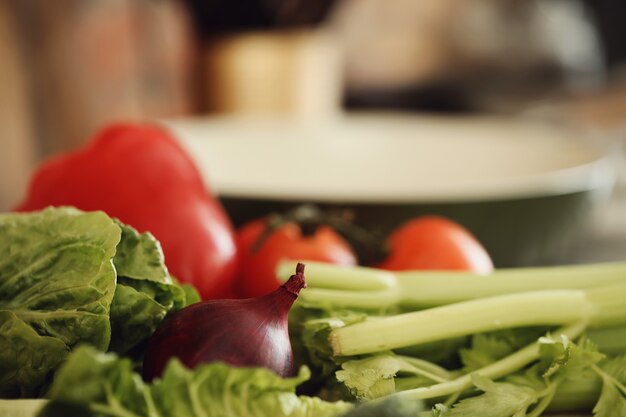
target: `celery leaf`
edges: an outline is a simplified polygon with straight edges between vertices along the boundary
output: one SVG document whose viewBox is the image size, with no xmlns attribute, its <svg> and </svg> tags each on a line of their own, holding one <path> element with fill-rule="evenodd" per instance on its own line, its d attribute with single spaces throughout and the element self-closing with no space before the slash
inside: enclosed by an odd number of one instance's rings
<svg viewBox="0 0 626 417">
<path fill-rule="evenodd" d="M 562 335 L 560 339 L 548 336 L 540 339 L 540 354 L 542 359 L 542 363 L 546 366 L 543 376 L 549 378 L 557 374 L 560 380 L 577 377 L 586 372 L 591 372 L 591 367 L 604 359 L 604 355 L 598 351 L 595 345 L 587 339 L 582 339 L 577 345 Z"/>
<path fill-rule="evenodd" d="M 472 344 L 471 348 L 462 348 L 459 353 L 461 360 L 464 365 L 464 370 L 468 372 L 474 371 L 492 363 L 512 353 L 513 349 L 511 345 L 504 340 L 496 337 L 490 334 L 479 334 L 472 337 Z"/>
<path fill-rule="evenodd" d="M 483 394 L 473 397 L 465 399 L 454 405 L 452 409 L 444 415 L 447 417 L 512 417 L 525 416 L 526 411 L 530 406 L 538 401 L 539 395 L 536 391 L 528 387 L 513 384 L 505 382 L 495 382 L 488 378 L 476 374 L 472 376 L 472 380 L 475 386 L 484 392 Z"/>
<path fill-rule="evenodd" d="M 603 417 L 626 416 L 626 400 L 624 392 L 619 389 L 614 380 L 606 376 L 603 376 L 603 385 L 601 393 L 597 403 L 593 410 L 594 416 L 597 417 Z"/>
</svg>

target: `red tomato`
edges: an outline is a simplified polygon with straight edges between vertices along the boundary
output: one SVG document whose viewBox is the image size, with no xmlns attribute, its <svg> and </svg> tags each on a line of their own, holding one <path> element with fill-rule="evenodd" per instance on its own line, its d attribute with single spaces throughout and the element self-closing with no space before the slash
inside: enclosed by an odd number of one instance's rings
<svg viewBox="0 0 626 417">
<path fill-rule="evenodd" d="M 266 294 L 275 290 L 281 283 L 276 275 L 276 269 L 279 262 L 283 260 L 307 260 L 328 262 L 346 266 L 352 266 L 357 264 L 357 259 L 349 244 L 330 227 L 321 224 L 310 237 L 303 235 L 300 227 L 297 223 L 289 222 L 277 228 L 256 251 L 254 246 L 266 228 L 267 219 L 258 219 L 243 226 L 239 231 L 236 237 L 237 248 L 240 258 L 238 284 L 238 294 L 244 297 L 254 297 Z"/>
<path fill-rule="evenodd" d="M 493 264 L 487 252 L 477 239 L 466 229 L 457 223 L 443 217 L 435 216 L 423 216 L 412 220 L 402 225 L 392 232 L 388 240 L 389 257 L 377 267 L 389 270 L 462 270 L 485 274 L 493 271 Z"/>
</svg>

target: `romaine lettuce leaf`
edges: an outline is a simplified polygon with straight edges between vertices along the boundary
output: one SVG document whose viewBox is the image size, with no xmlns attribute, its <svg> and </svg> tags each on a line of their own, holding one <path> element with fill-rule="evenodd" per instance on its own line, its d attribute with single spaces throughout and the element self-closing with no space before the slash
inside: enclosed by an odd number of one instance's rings
<svg viewBox="0 0 626 417">
<path fill-rule="evenodd" d="M 149 233 L 138 233 L 135 229 L 116 220 L 122 232 L 121 239 L 117 247 L 117 251 L 113 260 L 118 275 L 116 291 L 111 307 L 110 315 L 112 330 L 112 337 L 109 350 L 122 354 L 126 354 L 151 336 L 159 324 L 169 312 L 178 310 L 187 304 L 185 290 L 171 278 L 165 265 L 163 253 L 159 242 Z"/>
<path fill-rule="evenodd" d="M 39 417 L 53 417 L 73 415 L 105 416 L 214 417 L 247 417 L 251 416 L 294 417 L 335 417 L 353 407 L 345 402 L 329 403 L 317 398 L 295 395 L 295 387 L 310 377 L 308 370 L 303 367 L 297 377 L 284 379 L 264 368 L 236 368 L 220 363 L 202 365 L 190 371 L 175 359 L 170 362 L 161 379 L 156 379 L 153 384 L 144 383 L 139 375 L 132 370 L 132 362 L 127 359 L 120 359 L 114 354 L 104 354 L 86 346 L 75 350 L 57 373 L 53 384 L 48 394 L 50 401 Z"/>
<path fill-rule="evenodd" d="M 41 336 L 30 326 L 10 311 L 0 311 L 0 398 L 15 398 L 36 393 L 45 382 L 50 371 L 58 367 L 69 351 L 69 347 L 59 339 L 49 336 Z"/>
<path fill-rule="evenodd" d="M 71 208 L 51 208 L 40 212 L 25 214 L 0 214 L 0 303 L 0 398 L 21 398 L 41 396 L 53 372 L 76 344 L 87 344 L 103 351 L 107 349 L 126 354 L 148 339 L 166 315 L 187 305 L 188 299 L 197 300 L 197 293 L 192 289 L 185 289 L 171 278 L 165 266 L 161 247 L 151 234 L 138 232 L 101 212 L 84 212 Z"/>
<path fill-rule="evenodd" d="M 103 212 L 84 213 L 69 207 L 26 214 L 0 214 L 0 316 L 0 345 L 0 367 L 3 371 L 0 381 L 0 397 L 9 398 L 38 395 L 40 387 L 67 351 L 79 343 L 86 343 L 104 351 L 108 347 L 111 335 L 109 312 L 115 289 L 116 274 L 112 261 L 120 236 L 120 228 Z"/>
</svg>

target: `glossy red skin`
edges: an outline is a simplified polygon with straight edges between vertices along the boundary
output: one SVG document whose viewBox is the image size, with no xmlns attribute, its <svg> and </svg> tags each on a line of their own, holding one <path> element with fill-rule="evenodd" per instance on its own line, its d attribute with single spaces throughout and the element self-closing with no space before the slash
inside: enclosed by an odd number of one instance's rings
<svg viewBox="0 0 626 417">
<path fill-rule="evenodd" d="M 435 216 L 423 216 L 412 220 L 395 229 L 387 240 L 390 252 L 386 260 L 377 266 L 382 269 L 393 270 L 460 270 L 486 274 L 493 271 L 493 264 L 487 252 L 477 239 L 466 229 L 457 223 L 443 217 Z"/>
<path fill-rule="evenodd" d="M 81 149 L 56 156 L 43 163 L 34 174 L 26 199 L 15 208 L 19 211 L 34 211 L 50 206 L 71 205 L 83 210 L 101 210 L 142 231 L 150 231 L 161 243 L 168 268 L 179 280 L 194 285 L 204 299 L 219 298 L 229 287 L 236 271 L 236 250 L 233 230 L 229 219 L 218 201 L 209 194 L 193 161 L 167 131 L 150 124 L 116 124 L 100 132 Z"/>
<path fill-rule="evenodd" d="M 276 269 L 280 261 L 284 260 L 305 261 L 305 260 L 326 262 L 346 266 L 353 266 L 357 264 L 357 259 L 349 244 L 331 228 L 323 225 L 318 227 L 314 234 L 310 236 L 304 236 L 301 231 L 300 226 L 295 223 L 286 223 L 276 230 L 272 234 L 262 245 L 258 251 L 254 252 L 252 247 L 266 228 L 266 219 L 257 219 L 245 225 L 238 231 L 236 239 L 239 256 L 239 271 L 237 281 L 237 293 L 244 297 L 255 297 L 268 294 L 281 284 L 276 275 Z"/>
</svg>

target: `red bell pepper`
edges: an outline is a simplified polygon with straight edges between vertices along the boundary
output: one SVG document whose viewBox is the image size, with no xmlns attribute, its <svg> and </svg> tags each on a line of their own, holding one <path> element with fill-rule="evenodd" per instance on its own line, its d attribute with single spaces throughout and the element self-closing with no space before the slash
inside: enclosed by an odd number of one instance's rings
<svg viewBox="0 0 626 417">
<path fill-rule="evenodd" d="M 236 250 L 231 223 L 221 205 L 209 192 L 192 160 L 166 130 L 153 125 L 143 124 L 116 124 L 100 132 L 83 148 L 76 151 L 58 155 L 43 163 L 32 178 L 26 199 L 16 207 L 16 211 L 34 211 L 50 206 L 71 205 L 83 210 L 101 210 L 142 231 L 149 231 L 161 242 L 167 267 L 175 277 L 196 287 L 204 299 L 219 298 L 230 289 L 236 269 Z"/>
</svg>

